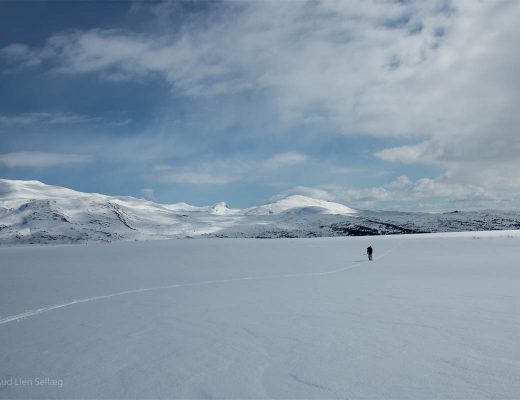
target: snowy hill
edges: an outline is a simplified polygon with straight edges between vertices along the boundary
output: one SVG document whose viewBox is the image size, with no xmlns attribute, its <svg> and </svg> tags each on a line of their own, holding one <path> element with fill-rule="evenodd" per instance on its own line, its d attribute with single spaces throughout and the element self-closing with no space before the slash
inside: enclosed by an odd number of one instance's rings
<svg viewBox="0 0 520 400">
<path fill-rule="evenodd" d="M 296 213 L 299 212 L 312 212 L 325 214 L 348 215 L 355 214 L 356 211 L 341 204 L 311 198 L 299 195 L 293 195 L 277 201 L 273 203 L 257 207 L 250 208 L 245 210 L 246 215 L 257 215 L 278 214 L 290 212 Z"/>
<path fill-rule="evenodd" d="M 198 207 L 183 203 L 167 205 L 130 197 L 115 197 L 98 194 L 84 193 L 35 181 L 0 180 L 0 244 L 53 243 L 75 243 L 89 241 L 102 242 L 194 237 L 257 237 L 264 238 L 287 237 L 347 236 L 505 229 L 520 229 L 520 213 L 496 211 L 447 213 L 441 214 L 360 211 L 337 203 L 300 196 L 290 196 L 272 203 L 245 209 L 232 209 L 225 203 L 218 203 L 212 206 Z"/>
</svg>

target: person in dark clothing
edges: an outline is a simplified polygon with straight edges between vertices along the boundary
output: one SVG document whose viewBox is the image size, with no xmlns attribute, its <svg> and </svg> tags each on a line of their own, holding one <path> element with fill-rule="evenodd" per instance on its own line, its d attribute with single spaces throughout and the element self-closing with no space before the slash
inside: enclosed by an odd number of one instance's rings
<svg viewBox="0 0 520 400">
<path fill-rule="evenodd" d="M 372 261 L 372 257 L 373 251 L 372 246 L 369 246 L 367 249 L 368 258 L 371 262 Z"/>
</svg>

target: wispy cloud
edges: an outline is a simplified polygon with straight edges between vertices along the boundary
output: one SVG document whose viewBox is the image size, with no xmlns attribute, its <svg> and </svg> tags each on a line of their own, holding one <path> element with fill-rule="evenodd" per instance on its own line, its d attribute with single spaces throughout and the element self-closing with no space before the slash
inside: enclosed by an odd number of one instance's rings
<svg viewBox="0 0 520 400">
<path fill-rule="evenodd" d="M 337 167 L 333 167 L 331 170 L 332 173 L 340 175 L 344 175 L 363 172 L 363 169 L 361 168 L 338 167 Z"/>
<path fill-rule="evenodd" d="M 100 118 L 86 116 L 73 113 L 48 113 L 42 112 L 38 113 L 25 113 L 13 115 L 0 114 L 0 125 L 9 126 L 13 126 L 35 124 L 47 124 L 51 125 L 64 124 L 64 125 L 71 124 L 77 124 L 98 121 Z"/>
<path fill-rule="evenodd" d="M 155 193 L 154 189 L 150 188 L 144 188 L 142 189 L 141 190 L 141 195 L 144 199 L 152 201 L 155 201 Z"/>
<path fill-rule="evenodd" d="M 228 184 L 234 182 L 241 181 L 245 179 L 252 180 L 263 174 L 270 173 L 306 163 L 309 158 L 307 155 L 295 152 L 288 152 L 275 154 L 268 158 L 255 160 L 251 159 L 237 158 L 212 160 L 181 167 L 177 167 L 166 164 L 157 164 L 151 168 L 156 178 L 163 182 L 178 183 L 205 184 Z"/>
<path fill-rule="evenodd" d="M 11 168 L 22 167 L 28 167 L 43 168 L 64 165 L 90 162 L 93 158 L 89 155 L 73 154 L 45 153 L 44 152 L 15 152 L 11 153 L 0 154 L 0 164 Z"/>
<path fill-rule="evenodd" d="M 268 169 L 278 169 L 283 167 L 288 166 L 296 165 L 305 163 L 308 159 L 307 155 L 295 152 L 289 152 L 277 154 L 268 159 L 260 162 L 260 165 Z"/>
<path fill-rule="evenodd" d="M 170 172 L 162 173 L 158 178 L 161 182 L 168 183 L 182 183 L 198 185 L 223 185 L 228 184 L 234 181 L 234 179 L 230 177 L 224 176 L 218 176 L 200 172 L 181 171 L 177 172 L 171 171 Z"/>
<path fill-rule="evenodd" d="M 441 147 L 434 147 L 430 141 L 425 141 L 414 145 L 400 146 L 381 150 L 375 153 L 375 156 L 387 161 L 398 161 L 406 164 L 422 162 L 423 163 L 432 163 L 435 159 L 441 155 L 442 149 Z"/>
<path fill-rule="evenodd" d="M 44 52 L 36 50 L 31 48 L 25 44 L 13 43 L 0 49 L 0 56 L 10 64 L 13 66 L 30 68 L 40 66 L 41 62 L 44 57 Z"/>
</svg>

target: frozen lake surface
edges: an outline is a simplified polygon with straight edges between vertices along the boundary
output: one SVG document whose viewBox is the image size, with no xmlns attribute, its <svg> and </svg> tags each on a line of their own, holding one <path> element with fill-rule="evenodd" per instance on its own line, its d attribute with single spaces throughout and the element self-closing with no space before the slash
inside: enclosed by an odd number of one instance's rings
<svg viewBox="0 0 520 400">
<path fill-rule="evenodd" d="M 308 239 L 206 239 L 116 243 L 108 245 L 26 246 L 0 248 L 0 398 L 399 398 L 420 399 L 443 398 L 520 398 L 520 239 L 517 232 Z M 370 243 L 374 248 L 374 262 L 367 262 L 364 251 Z"/>
</svg>

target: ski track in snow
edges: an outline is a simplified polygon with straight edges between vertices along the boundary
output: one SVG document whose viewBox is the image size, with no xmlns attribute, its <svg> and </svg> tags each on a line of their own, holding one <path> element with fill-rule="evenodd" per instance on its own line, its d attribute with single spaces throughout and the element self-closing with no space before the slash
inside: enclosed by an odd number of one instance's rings
<svg viewBox="0 0 520 400">
<path fill-rule="evenodd" d="M 203 281 L 191 283 L 179 284 L 146 288 L 133 289 L 109 294 L 74 300 L 64 303 L 26 311 L 16 315 L 0 318 L 0 325 L 15 321 L 21 320 L 58 309 L 64 308 L 78 304 L 101 300 L 131 294 L 154 291 L 185 287 L 201 286 L 205 285 L 243 281 L 250 280 L 264 280 L 284 278 L 291 278 L 315 276 L 321 276 L 339 273 L 351 269 L 356 268 L 369 262 L 370 261 L 366 260 L 361 262 L 357 261 L 345 267 L 327 271 L 289 274 L 273 276 L 255 276 L 236 278 Z M 374 257 L 374 260 L 381 259 L 401 245 L 399 245 L 390 249 L 378 257 Z"/>
</svg>

